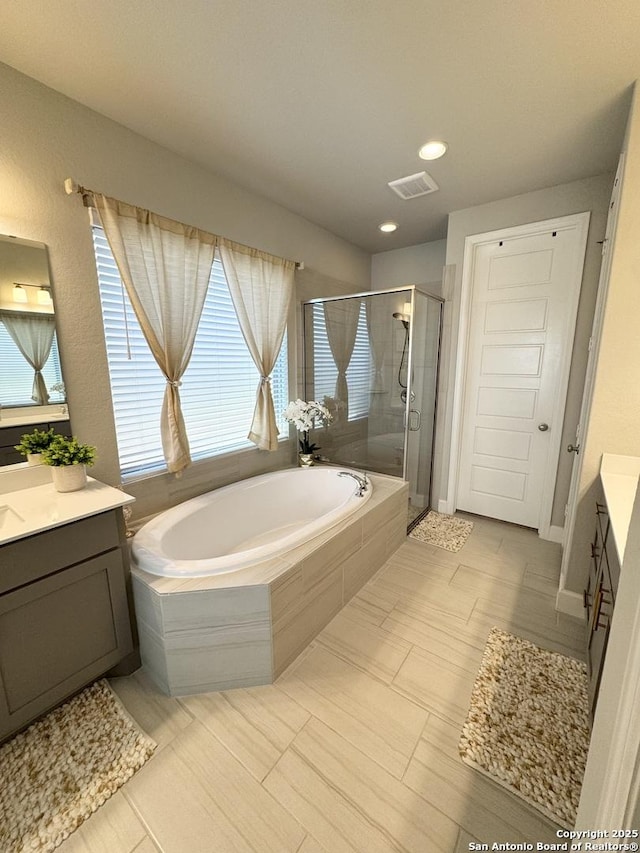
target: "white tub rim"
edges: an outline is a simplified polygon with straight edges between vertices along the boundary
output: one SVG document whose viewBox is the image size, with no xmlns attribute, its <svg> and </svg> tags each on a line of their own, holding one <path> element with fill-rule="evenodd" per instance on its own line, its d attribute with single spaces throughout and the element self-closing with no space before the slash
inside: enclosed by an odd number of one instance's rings
<svg viewBox="0 0 640 853">
<path fill-rule="evenodd" d="M 284 562 L 285 555 L 302 545 L 312 545 L 315 540 L 330 531 L 366 505 L 373 493 L 374 488 L 369 473 L 339 466 L 320 465 L 309 469 L 290 467 L 245 478 L 188 499 L 153 516 L 137 531 L 131 542 L 132 569 L 165 579 L 183 580 L 232 575 L 279 557 Z M 177 559 L 162 554 L 160 541 L 166 530 L 210 502 L 212 495 L 221 495 L 250 482 L 259 482 L 287 475 L 303 475 L 309 471 L 322 471 L 347 472 L 360 477 L 367 474 L 367 487 L 362 497 L 354 497 L 359 485 L 353 480 L 353 492 L 336 507 L 304 528 L 311 534 L 300 540 L 299 530 L 267 546 L 261 546 L 233 554 L 236 560 L 234 565 L 222 570 L 222 564 L 230 558 L 229 554 L 197 560 Z M 166 520 L 170 513 L 171 526 Z"/>
</svg>

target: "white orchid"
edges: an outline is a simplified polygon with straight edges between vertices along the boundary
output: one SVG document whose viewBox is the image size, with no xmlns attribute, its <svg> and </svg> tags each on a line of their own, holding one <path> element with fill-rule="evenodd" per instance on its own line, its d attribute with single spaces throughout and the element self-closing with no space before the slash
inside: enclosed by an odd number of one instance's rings
<svg viewBox="0 0 640 853">
<path fill-rule="evenodd" d="M 309 431 L 314 428 L 314 423 L 316 419 L 327 424 L 331 422 L 333 416 L 325 406 L 316 401 L 304 401 L 299 398 L 294 401 L 290 401 L 283 413 L 285 420 L 293 424 L 302 435 L 299 441 L 302 453 L 312 453 L 317 447 L 309 442 Z"/>
</svg>

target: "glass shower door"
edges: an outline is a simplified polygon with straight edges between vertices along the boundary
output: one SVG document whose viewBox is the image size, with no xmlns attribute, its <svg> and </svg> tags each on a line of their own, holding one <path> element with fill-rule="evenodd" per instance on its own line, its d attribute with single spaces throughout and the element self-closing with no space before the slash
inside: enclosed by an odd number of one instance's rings
<svg viewBox="0 0 640 853">
<path fill-rule="evenodd" d="M 408 382 L 409 326 L 396 319 L 411 299 L 411 289 L 331 299 L 315 300 L 304 305 L 305 378 L 305 396 L 325 404 L 334 416 L 330 427 L 315 431 L 313 440 L 320 446 L 320 457 L 328 462 L 400 477 L 404 475 L 405 425 L 405 404 L 403 395 Z"/>
<path fill-rule="evenodd" d="M 409 482 L 409 521 L 410 525 L 426 512 L 430 507 L 439 354 L 440 344 L 442 303 L 435 298 L 415 290 L 411 320 L 411 354 L 409 395 L 406 411 L 406 458 L 405 477 Z"/>
</svg>

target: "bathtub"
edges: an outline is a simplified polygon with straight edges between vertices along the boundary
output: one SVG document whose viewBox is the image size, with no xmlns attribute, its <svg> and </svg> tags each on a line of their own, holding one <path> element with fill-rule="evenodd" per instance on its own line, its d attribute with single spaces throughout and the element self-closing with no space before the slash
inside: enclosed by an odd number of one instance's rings
<svg viewBox="0 0 640 853">
<path fill-rule="evenodd" d="M 351 477 L 339 477 L 339 472 L 346 469 L 326 467 L 288 469 L 259 476 L 224 487 L 187 501 L 156 516 L 138 531 L 132 541 L 132 556 L 135 565 L 146 572 L 166 577 L 192 578 L 227 573 L 242 569 L 267 559 L 284 555 L 298 546 L 329 530 L 360 508 L 370 499 L 373 489 L 370 481 L 363 496 L 357 497 L 358 483 Z"/>
</svg>

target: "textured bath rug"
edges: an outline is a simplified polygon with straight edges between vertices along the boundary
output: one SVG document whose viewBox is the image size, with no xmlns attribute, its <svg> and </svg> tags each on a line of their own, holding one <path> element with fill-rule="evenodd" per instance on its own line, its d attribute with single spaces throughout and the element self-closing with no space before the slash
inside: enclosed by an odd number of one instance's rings
<svg viewBox="0 0 640 853">
<path fill-rule="evenodd" d="M 469 713 L 461 734 L 459 749 L 462 759 L 526 801 L 564 827 L 570 828 L 574 826 L 590 738 L 586 665 L 580 661 L 541 649 L 530 642 L 493 628 L 490 633 L 472 695 Z"/>
<path fill-rule="evenodd" d="M 22 853 L 28 851 L 52 851 L 126 782 L 148 760 L 157 745 L 137 728 L 105 680 L 97 682 L 0 747 L 0 850 L 4 853 Z"/>
<path fill-rule="evenodd" d="M 410 531 L 410 537 L 442 548 L 452 552 L 457 552 L 462 548 L 473 528 L 473 522 L 464 520 L 451 515 L 442 514 L 431 510 L 425 518 Z"/>
</svg>

